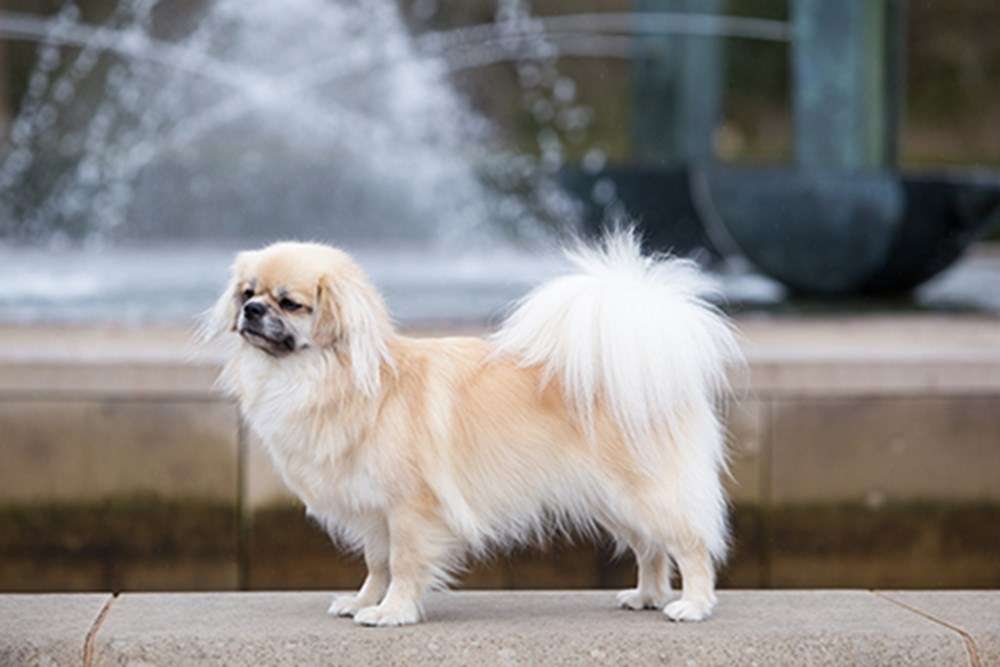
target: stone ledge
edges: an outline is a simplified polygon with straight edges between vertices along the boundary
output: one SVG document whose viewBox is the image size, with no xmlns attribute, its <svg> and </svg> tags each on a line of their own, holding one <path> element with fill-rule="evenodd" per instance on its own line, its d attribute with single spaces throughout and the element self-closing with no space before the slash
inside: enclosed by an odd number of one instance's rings
<svg viewBox="0 0 1000 667">
<path fill-rule="evenodd" d="M 100 595 L 0 595 L 0 664 L 198 664 L 219 665 L 380 664 L 433 665 L 484 664 L 608 665 L 631 664 L 833 664 L 990 665 L 1000 658 L 1000 592 L 875 592 L 838 590 L 834 591 L 722 591 L 716 617 L 702 624 L 671 624 L 658 612 L 628 612 L 615 609 L 612 592 L 437 593 L 428 597 L 426 623 L 403 628 L 371 629 L 325 615 L 329 593 L 125 594 L 113 599 Z"/>
<path fill-rule="evenodd" d="M 113 600 L 110 594 L 60 594 L 24 595 L 12 594 L 0 595 L 0 665 L 80 665 L 84 659 L 84 648 L 90 633 L 101 614 Z"/>
<path fill-rule="evenodd" d="M 734 384 L 758 397 L 901 396 L 1000 395 L 1000 318 L 993 315 L 962 316 L 899 315 L 877 316 L 736 318 L 749 366 L 749 377 L 734 377 Z M 53 327 L 0 325 L 0 398 L 46 398 L 87 396 L 145 398 L 177 397 L 224 400 L 213 386 L 221 360 L 219 350 L 193 348 L 190 327 L 113 328 L 96 326 Z M 408 330 L 411 335 L 482 334 L 482 330 Z"/>
</svg>

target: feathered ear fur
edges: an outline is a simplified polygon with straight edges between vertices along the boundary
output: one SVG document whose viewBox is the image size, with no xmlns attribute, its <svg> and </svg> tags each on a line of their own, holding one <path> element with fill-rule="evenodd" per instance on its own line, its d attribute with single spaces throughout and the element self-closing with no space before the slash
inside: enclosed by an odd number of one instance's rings
<svg viewBox="0 0 1000 667">
<path fill-rule="evenodd" d="M 393 329 L 384 304 L 375 289 L 363 281 L 346 277 L 323 276 L 319 281 L 313 335 L 313 340 L 317 345 L 331 349 L 350 366 L 352 377 L 358 389 L 367 396 L 374 397 L 379 393 L 381 386 L 381 370 L 383 363 L 391 369 L 395 367 L 387 345 Z"/>
<path fill-rule="evenodd" d="M 239 312 L 239 294 L 237 294 L 242 267 L 250 258 L 251 252 L 240 252 L 236 257 L 230 269 L 230 278 L 226 287 L 214 305 L 203 314 L 198 329 L 198 338 L 200 342 L 206 343 L 219 337 L 228 332 L 235 331 L 237 319 Z"/>
</svg>

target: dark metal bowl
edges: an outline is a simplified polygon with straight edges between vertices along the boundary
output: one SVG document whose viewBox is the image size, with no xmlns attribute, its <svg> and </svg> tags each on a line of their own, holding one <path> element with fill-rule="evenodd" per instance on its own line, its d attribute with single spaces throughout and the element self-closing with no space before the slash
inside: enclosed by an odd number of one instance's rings
<svg viewBox="0 0 1000 667">
<path fill-rule="evenodd" d="M 682 167 L 660 168 L 624 166 L 610 166 L 595 174 L 576 169 L 565 169 L 561 174 L 561 183 L 565 189 L 576 196 L 583 205 L 583 223 L 585 232 L 596 237 L 617 214 L 622 213 L 642 230 L 645 245 L 652 250 L 669 251 L 682 256 L 706 251 L 718 255 L 691 198 L 689 169 Z"/>
<path fill-rule="evenodd" d="M 687 254 L 701 247 L 719 255 L 741 253 L 763 272 L 799 293 L 830 297 L 864 294 L 890 294 L 908 292 L 949 266 L 1000 217 L 1000 173 L 979 171 L 903 174 L 886 171 L 854 173 L 783 168 L 685 167 L 658 169 L 618 167 L 585 179 L 579 172 L 563 181 L 585 201 L 600 178 L 610 179 L 623 208 L 638 222 L 651 248 Z M 599 230 L 602 207 L 588 203 L 589 228 Z"/>
</svg>

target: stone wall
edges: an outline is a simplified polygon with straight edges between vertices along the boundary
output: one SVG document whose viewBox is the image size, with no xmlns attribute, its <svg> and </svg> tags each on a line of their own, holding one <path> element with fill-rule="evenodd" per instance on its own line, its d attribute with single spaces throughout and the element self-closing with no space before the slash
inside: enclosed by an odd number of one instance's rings
<svg viewBox="0 0 1000 667">
<path fill-rule="evenodd" d="M 782 320 L 743 322 L 751 379 L 740 378 L 742 400 L 729 411 L 735 543 L 721 585 L 744 588 L 779 587 L 949 588 L 1000 587 L 1000 390 L 1000 346 L 994 321 L 903 319 L 895 323 L 875 320 L 838 322 Z M 235 406 L 211 387 L 219 359 L 187 354 L 183 331 L 120 332 L 2 330 L 0 340 L 0 591 L 348 588 L 360 582 L 364 570 L 355 559 L 339 554 L 283 487 L 253 436 L 242 427 Z M 635 573 L 628 557 L 614 561 L 606 547 L 558 542 L 546 550 L 519 551 L 473 567 L 462 584 L 471 588 L 604 588 L 629 586 Z"/>
</svg>

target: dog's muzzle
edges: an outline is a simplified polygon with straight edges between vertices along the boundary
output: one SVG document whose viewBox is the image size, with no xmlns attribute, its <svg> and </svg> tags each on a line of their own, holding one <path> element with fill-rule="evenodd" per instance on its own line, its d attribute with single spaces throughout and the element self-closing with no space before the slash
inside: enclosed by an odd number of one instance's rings
<svg viewBox="0 0 1000 667">
<path fill-rule="evenodd" d="M 274 356 L 280 356 L 293 352 L 296 348 L 295 336 L 287 331 L 285 326 L 281 319 L 273 315 L 267 305 L 258 301 L 250 301 L 243 306 L 238 329 L 239 334 L 252 345 Z"/>
</svg>

